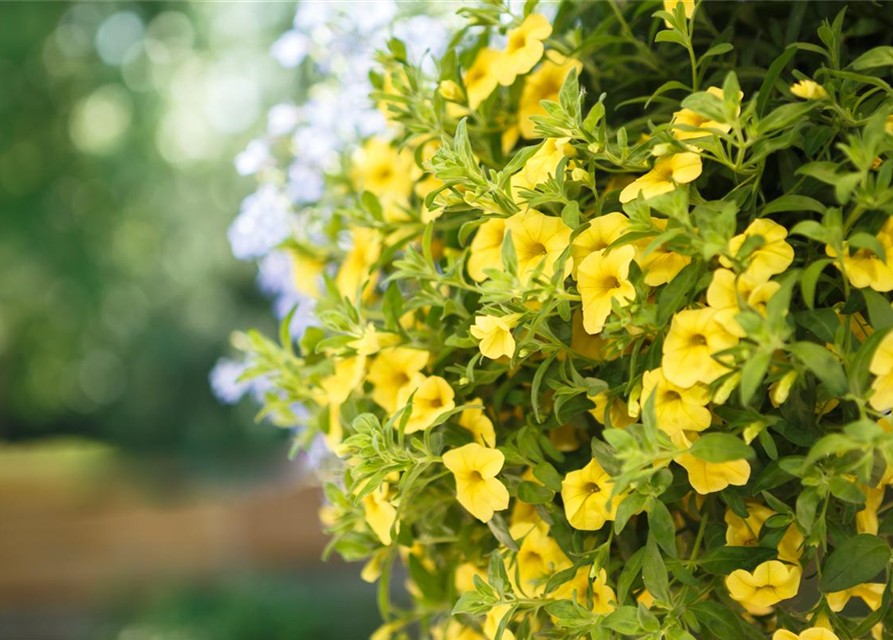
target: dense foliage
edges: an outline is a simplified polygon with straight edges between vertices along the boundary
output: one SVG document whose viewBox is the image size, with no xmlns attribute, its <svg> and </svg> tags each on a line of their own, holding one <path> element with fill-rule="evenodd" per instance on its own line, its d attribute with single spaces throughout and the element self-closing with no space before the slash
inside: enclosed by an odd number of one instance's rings
<svg viewBox="0 0 893 640">
<path fill-rule="evenodd" d="M 752 638 L 799 639 L 889 638 L 891 587 L 887 486 L 893 479 L 893 319 L 893 122 L 891 13 L 886 5 L 803 3 L 527 3 L 520 14 L 498 1 L 460 10 L 465 22 L 440 57 L 419 62 L 396 37 L 379 56 L 372 98 L 391 126 L 332 164 L 317 202 L 299 204 L 304 223 L 276 248 L 290 255 L 296 281 L 315 317 L 295 335 L 289 316 L 277 341 L 252 331 L 237 337 L 252 377 L 269 384 L 263 413 L 283 425 L 299 424 L 299 448 L 323 437 L 338 461 L 327 466 L 325 523 L 333 537 L 330 549 L 350 560 L 366 560 L 363 578 L 380 581 L 381 638 L 412 636 L 444 638 Z M 409 607 L 389 601 L 397 562 L 406 566 Z"/>
</svg>

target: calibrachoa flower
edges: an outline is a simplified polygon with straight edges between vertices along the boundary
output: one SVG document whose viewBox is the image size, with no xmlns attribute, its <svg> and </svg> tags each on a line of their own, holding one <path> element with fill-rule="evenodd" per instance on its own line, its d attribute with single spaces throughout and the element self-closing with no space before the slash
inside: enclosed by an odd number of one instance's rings
<svg viewBox="0 0 893 640">
<path fill-rule="evenodd" d="M 515 350 L 515 341 L 511 331 L 517 324 L 521 314 L 510 314 L 505 316 L 476 316 L 474 325 L 470 329 L 470 333 L 480 341 L 480 351 L 486 358 L 497 359 L 501 357 L 513 357 Z"/>
<path fill-rule="evenodd" d="M 828 96 L 826 91 L 820 84 L 808 79 L 796 82 L 790 86 L 790 90 L 793 95 L 808 100 L 817 100 Z"/>
<path fill-rule="evenodd" d="M 760 564 L 752 573 L 742 569 L 733 571 L 726 579 L 726 586 L 732 598 L 742 603 L 756 607 L 767 607 L 793 597 L 798 593 L 800 585 L 801 571 L 800 567 L 795 565 L 787 565 L 781 562 L 773 560 Z"/>
<path fill-rule="evenodd" d="M 428 428 L 443 413 L 452 410 L 455 406 L 454 398 L 456 394 L 445 379 L 439 376 L 426 376 L 418 374 L 399 390 L 397 397 L 397 406 L 405 406 L 412 398 L 412 405 L 409 417 L 405 427 L 406 433 L 411 433 Z"/>
<path fill-rule="evenodd" d="M 510 231 L 518 262 L 518 275 L 525 282 L 536 268 L 540 268 L 543 275 L 548 278 L 553 275 L 555 263 L 568 246 L 571 232 L 560 218 L 546 215 L 533 209 L 517 214 L 506 222 L 506 227 Z M 565 265 L 568 272 L 572 266 L 569 260 Z"/>
<path fill-rule="evenodd" d="M 487 279 L 486 269 L 502 270 L 501 250 L 506 231 L 506 220 L 502 218 L 493 218 L 485 222 L 479 227 L 470 247 L 470 254 L 468 260 L 468 273 L 476 282 L 481 282 Z"/>
<path fill-rule="evenodd" d="M 621 497 L 611 495 L 615 484 L 594 458 L 582 469 L 568 473 L 563 481 L 561 494 L 567 519 L 574 528 L 585 530 L 599 530 L 608 520 L 614 520 L 616 513 L 616 506 Z"/>
<path fill-rule="evenodd" d="M 682 387 L 667 380 L 660 368 L 644 373 L 640 403 L 643 408 L 650 397 L 654 394 L 654 403 L 658 427 L 671 436 L 686 431 L 702 431 L 708 428 L 713 418 L 707 406 L 710 398 L 707 387 L 699 382 L 689 387 Z"/>
<path fill-rule="evenodd" d="M 507 489 L 496 477 L 503 467 L 505 457 L 499 450 L 484 447 L 476 443 L 472 443 L 443 454 L 443 463 L 452 472 L 456 482 L 457 499 L 470 513 L 483 522 L 489 521 L 495 512 L 509 508 L 509 494 Z"/>
<path fill-rule="evenodd" d="M 641 194 L 646 200 L 673 191 L 677 185 L 690 183 L 702 174 L 702 159 L 697 153 L 685 152 L 661 157 L 655 163 L 651 171 L 640 177 L 623 189 L 620 195 L 620 203 L 626 203 L 635 199 Z"/>
<path fill-rule="evenodd" d="M 544 49 L 543 41 L 552 33 L 552 27 L 547 18 L 542 14 L 532 13 L 516 28 L 508 31 L 506 48 L 498 62 L 497 69 L 500 84 L 507 86 L 511 85 L 517 76 L 529 72 L 539 61 L 543 57 Z"/>
<path fill-rule="evenodd" d="M 669 381 L 682 387 L 688 388 L 697 383 L 710 384 L 729 370 L 716 356 L 719 352 L 734 346 L 739 341 L 717 319 L 715 309 L 704 308 L 681 311 L 674 316 L 663 346 L 663 374 Z"/>
<path fill-rule="evenodd" d="M 578 267 L 577 280 L 582 299 L 584 329 L 591 334 L 596 334 L 601 332 L 614 304 L 627 307 L 635 297 L 635 290 L 629 279 L 629 268 L 636 252 L 632 246 L 626 245 L 610 251 L 604 250 L 595 251 L 589 254 Z"/>
</svg>

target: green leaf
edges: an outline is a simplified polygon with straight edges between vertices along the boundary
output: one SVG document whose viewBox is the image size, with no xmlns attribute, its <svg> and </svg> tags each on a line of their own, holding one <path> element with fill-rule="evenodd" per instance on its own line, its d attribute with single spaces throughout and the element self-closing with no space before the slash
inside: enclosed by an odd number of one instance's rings
<svg viewBox="0 0 893 640">
<path fill-rule="evenodd" d="M 874 330 L 887 329 L 893 326 L 893 308 L 885 296 L 871 289 L 867 288 L 861 291 L 865 300 L 871 325 Z"/>
<path fill-rule="evenodd" d="M 528 481 L 523 481 L 518 487 L 518 498 L 523 502 L 530 504 L 543 504 L 551 502 L 554 496 L 554 492 L 549 488 L 539 484 Z"/>
<path fill-rule="evenodd" d="M 706 601 L 693 604 L 689 608 L 697 619 L 714 637 L 726 640 L 741 640 L 745 638 L 738 616 L 726 606 L 718 602 Z"/>
<path fill-rule="evenodd" d="M 775 59 L 766 72 L 757 97 L 756 113 L 759 117 L 764 113 L 773 88 L 781 73 L 788 63 L 793 57 L 797 51 L 796 47 L 789 47 Z"/>
<path fill-rule="evenodd" d="M 700 568 L 713 575 L 725 576 L 735 570 L 740 569 L 751 571 L 756 568 L 759 564 L 777 557 L 777 550 L 772 548 L 758 547 L 728 546 L 720 546 L 712 549 L 699 558 L 697 562 Z"/>
<path fill-rule="evenodd" d="M 824 213 L 826 207 L 820 202 L 812 198 L 806 196 L 795 194 L 789 194 L 780 197 L 767 204 L 761 212 L 761 216 L 767 216 L 775 213 L 797 211 L 810 211 L 820 213 Z"/>
<path fill-rule="evenodd" d="M 875 351 L 881 342 L 886 336 L 891 329 L 881 329 L 877 330 L 870 336 L 864 342 L 850 362 L 848 369 L 850 376 L 849 382 L 851 394 L 860 395 L 867 393 L 869 388 L 868 382 L 870 374 L 869 367 Z"/>
<path fill-rule="evenodd" d="M 713 46 L 704 53 L 701 57 L 704 58 L 722 55 L 734 49 L 734 46 L 730 43 L 721 43 Z"/>
<path fill-rule="evenodd" d="M 854 483 L 840 476 L 833 476 L 829 482 L 829 487 L 832 494 L 839 499 L 857 505 L 864 505 L 866 497 L 862 490 Z"/>
<path fill-rule="evenodd" d="M 880 46 L 869 50 L 860 56 L 854 61 L 850 65 L 854 70 L 859 71 L 885 66 L 893 66 L 893 47 L 889 46 Z"/>
<path fill-rule="evenodd" d="M 755 455 L 755 451 L 738 437 L 725 433 L 709 433 L 700 437 L 689 450 L 690 454 L 700 459 L 713 463 L 719 463 L 742 459 L 752 459 Z"/>
<path fill-rule="evenodd" d="M 826 593 L 839 592 L 872 580 L 882 571 L 890 560 L 891 552 L 890 547 L 879 537 L 867 534 L 859 534 L 844 540 L 824 561 L 819 588 Z"/>
<path fill-rule="evenodd" d="M 882 262 L 886 263 L 886 252 L 884 246 L 877 237 L 871 234 L 863 232 L 859 232 L 850 236 L 847 240 L 847 244 L 852 247 L 859 249 L 867 249 L 876 255 Z"/>
<path fill-rule="evenodd" d="M 772 354 L 768 351 L 758 350 L 746 362 L 742 369 L 739 390 L 742 405 L 748 405 L 756 392 L 760 387 L 764 377 L 768 369 Z"/>
<path fill-rule="evenodd" d="M 540 365 L 537 370 L 532 381 L 531 396 L 531 402 L 535 420 L 540 423 L 544 420 L 540 415 L 539 406 L 539 396 L 543 378 L 557 356 L 559 352 L 555 352 Z"/>
<path fill-rule="evenodd" d="M 654 537 L 649 535 L 647 541 L 643 558 L 642 567 L 643 578 L 646 587 L 653 596 L 659 601 L 666 603 L 670 602 L 668 573 L 664 562 Z"/>
<path fill-rule="evenodd" d="M 705 92 L 696 92 L 684 99 L 681 103 L 683 107 L 711 120 L 722 122 L 726 121 L 722 100 L 712 94 Z"/>
<path fill-rule="evenodd" d="M 625 602 L 633 583 L 641 570 L 645 547 L 640 547 L 624 564 L 617 583 L 617 594 L 619 604 Z"/>
<path fill-rule="evenodd" d="M 664 30 L 657 33 L 655 37 L 655 42 L 672 42 L 687 48 L 687 42 L 684 36 L 682 36 L 679 32 L 672 30 Z"/>
<path fill-rule="evenodd" d="M 562 478 L 553 465 L 545 461 L 535 465 L 533 472 L 534 476 L 553 491 L 557 493 L 561 491 L 562 487 Z"/>
<path fill-rule="evenodd" d="M 665 324 L 683 306 L 697 281 L 700 271 L 700 264 L 693 261 L 679 272 L 660 292 L 657 303 L 657 321 L 659 325 Z"/>
<path fill-rule="evenodd" d="M 675 539 L 676 533 L 673 519 L 666 505 L 659 498 L 652 501 L 650 510 L 648 512 L 648 521 L 650 533 L 652 534 L 659 545 L 670 558 L 677 558 L 677 552 Z"/>
<path fill-rule="evenodd" d="M 495 513 L 491 519 L 486 524 L 498 541 L 511 550 L 516 552 L 520 549 L 512 537 L 504 520 L 500 514 Z"/>
<path fill-rule="evenodd" d="M 813 308 L 815 303 L 815 293 L 818 280 L 824 268 L 834 261 L 830 259 L 820 259 L 810 264 L 803 272 L 802 278 L 800 282 L 801 286 L 801 290 L 805 302 L 809 308 Z"/>
<path fill-rule="evenodd" d="M 808 101 L 806 102 L 785 104 L 775 109 L 757 123 L 756 128 L 757 133 L 761 135 L 787 127 L 803 118 L 815 107 L 816 101 Z"/>
<path fill-rule="evenodd" d="M 823 346 L 810 342 L 801 341 L 788 346 L 788 351 L 794 355 L 825 384 L 829 392 L 835 396 L 841 396 L 846 393 L 848 384 L 847 377 L 839 360 L 833 353 Z"/>
</svg>

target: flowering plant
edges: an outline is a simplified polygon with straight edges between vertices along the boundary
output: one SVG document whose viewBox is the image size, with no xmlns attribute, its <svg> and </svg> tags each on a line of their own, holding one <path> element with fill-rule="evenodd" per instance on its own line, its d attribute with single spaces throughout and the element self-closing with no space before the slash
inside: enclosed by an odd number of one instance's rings
<svg viewBox="0 0 893 640">
<path fill-rule="evenodd" d="M 263 413 L 297 429 L 299 448 L 323 437 L 333 455 L 322 518 L 332 536 L 329 550 L 366 563 L 362 577 L 378 582 L 383 624 L 376 637 L 489 638 L 758 638 L 822 640 L 891 636 L 891 520 L 884 491 L 893 480 L 893 308 L 893 101 L 890 15 L 885 8 L 859 2 L 830 14 L 819 3 L 566 2 L 541 8 L 528 1 L 520 14 L 495 1 L 459 10 L 465 21 L 434 65 L 414 60 L 401 39 L 390 39 L 372 74 L 372 99 L 389 122 L 389 131 L 363 140 L 326 175 L 327 215 L 281 244 L 294 258 L 296 280 L 312 300 L 314 321 L 295 335 L 288 315 L 278 342 L 251 331 L 237 336 L 251 377 L 262 377 L 269 387 Z M 402 565 L 409 602 L 391 603 L 392 582 Z"/>
</svg>

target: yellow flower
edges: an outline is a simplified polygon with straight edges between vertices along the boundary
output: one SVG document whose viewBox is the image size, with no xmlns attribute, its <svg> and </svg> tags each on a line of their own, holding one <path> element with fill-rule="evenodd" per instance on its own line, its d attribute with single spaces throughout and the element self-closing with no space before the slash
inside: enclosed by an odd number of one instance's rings
<svg viewBox="0 0 893 640">
<path fill-rule="evenodd" d="M 806 79 L 796 82 L 790 86 L 791 93 L 797 97 L 808 100 L 818 100 L 827 96 L 826 90 L 819 84 L 811 80 Z"/>
<path fill-rule="evenodd" d="M 574 263 L 574 277 L 577 278 L 577 270 L 584 259 L 594 252 L 604 250 L 625 233 L 628 225 L 628 219 L 623 213 L 613 212 L 597 217 L 591 221 L 589 227 L 577 236 L 572 242 L 572 255 Z"/>
<path fill-rule="evenodd" d="M 685 125 L 689 127 L 704 129 L 726 133 L 730 131 L 732 125 L 715 121 L 701 115 L 687 108 L 684 108 L 673 113 L 672 123 L 676 125 Z M 674 137 L 680 140 L 685 140 L 702 137 L 709 134 L 703 131 L 689 130 L 674 127 Z M 718 87 L 709 87 L 706 92 L 722 100 L 724 99 L 724 93 L 722 89 Z M 739 91 L 739 99 L 743 97 L 743 93 Z"/>
<path fill-rule="evenodd" d="M 695 0 L 681 0 L 683 6 L 685 17 L 690 20 L 693 15 L 695 8 Z M 679 4 L 680 0 L 664 0 L 663 4 L 664 10 L 674 15 L 676 5 Z M 671 27 L 671 24 L 665 20 L 666 27 Z"/>
<path fill-rule="evenodd" d="M 884 261 L 873 252 L 862 247 L 851 254 L 846 245 L 842 262 L 848 279 L 852 285 L 858 288 L 870 287 L 878 292 L 887 292 L 893 290 L 893 219 L 888 219 L 876 237 L 884 249 Z M 837 254 L 833 247 L 828 245 L 825 252 L 830 256 L 836 258 Z M 835 266 L 840 270 L 840 265 L 835 261 Z"/>
<path fill-rule="evenodd" d="M 334 366 L 334 372 L 320 380 L 320 389 L 316 394 L 315 400 L 321 405 L 329 408 L 329 424 L 325 439 L 330 449 L 338 455 L 342 434 L 342 427 L 340 417 L 341 406 L 348 398 L 353 390 L 361 385 L 365 368 L 366 356 L 356 356 L 337 361 Z"/>
<path fill-rule="evenodd" d="M 616 607 L 616 595 L 614 591 L 607 583 L 607 574 L 604 568 L 600 570 L 594 581 L 589 580 L 590 565 L 584 565 L 579 568 L 571 580 L 559 586 L 554 592 L 552 598 L 574 600 L 574 593 L 576 593 L 576 601 L 585 607 L 587 601 L 587 596 L 591 588 L 592 606 L 590 610 L 596 614 L 604 614 L 611 613 Z"/>
<path fill-rule="evenodd" d="M 535 596 L 542 594 L 545 588 L 545 581 L 553 574 L 571 567 L 571 563 L 553 538 L 548 535 L 547 528 L 543 523 L 532 528 L 521 543 L 516 559 L 520 581 L 519 587 L 525 594 Z"/>
<path fill-rule="evenodd" d="M 454 580 L 456 591 L 460 594 L 475 589 L 473 577 L 477 576 L 486 582 L 487 578 L 487 572 L 483 570 L 476 565 L 470 562 L 464 562 L 455 569 Z"/>
<path fill-rule="evenodd" d="M 406 219 L 408 214 L 401 209 L 406 207 L 414 185 L 414 177 L 418 173 L 412 152 L 407 149 L 400 151 L 393 147 L 390 142 L 380 138 L 371 138 L 355 157 L 351 176 L 357 189 L 369 191 L 377 196 L 382 206 L 385 219 L 391 221 Z"/>
<path fill-rule="evenodd" d="M 732 598 L 743 604 L 758 607 L 767 607 L 795 596 L 799 590 L 801 571 L 800 567 L 795 565 L 786 565 L 776 560 L 771 560 L 761 564 L 751 573 L 741 569 L 733 571 L 725 580 L 725 584 Z"/>
<path fill-rule="evenodd" d="M 495 447 L 496 441 L 494 425 L 483 409 L 470 408 L 462 411 L 459 422 L 460 426 L 466 429 L 472 433 L 475 441 L 484 446 L 491 447 Z M 484 404 L 480 398 L 476 398 L 468 404 Z"/>
<path fill-rule="evenodd" d="M 353 299 L 364 282 L 368 282 L 362 293 L 363 297 L 367 298 L 373 292 L 376 276 L 370 276 L 370 270 L 380 257 L 381 251 L 381 240 L 379 235 L 375 230 L 361 227 L 351 228 L 353 246 L 345 258 L 335 278 L 336 287 L 342 296 Z"/>
<path fill-rule="evenodd" d="M 325 265 L 323 261 L 307 255 L 295 249 L 289 249 L 288 254 L 291 259 L 292 267 L 292 278 L 296 288 L 300 293 L 313 298 L 318 298 L 320 294 L 320 286 Z"/>
<path fill-rule="evenodd" d="M 872 393 L 868 400 L 870 404 L 876 411 L 886 411 L 893 407 L 893 331 L 885 336 L 876 349 L 869 367 L 871 373 L 877 376 L 872 385 Z"/>
<path fill-rule="evenodd" d="M 486 615 L 483 627 L 484 634 L 488 640 L 495 640 L 498 632 L 498 628 L 501 621 L 511 608 L 509 604 L 497 605 L 491 608 Z M 512 631 L 506 628 L 502 635 L 502 640 L 515 640 L 515 636 Z"/>
<path fill-rule="evenodd" d="M 856 514 L 856 522 L 858 534 L 866 534 L 877 535 L 879 527 L 878 514 L 878 510 L 882 505 L 885 492 L 885 488 L 883 485 L 877 488 L 863 486 L 863 490 L 866 495 L 866 499 L 865 508 Z"/>
<path fill-rule="evenodd" d="M 610 499 L 614 484 L 610 477 L 594 458 L 584 468 L 568 473 L 562 483 L 561 493 L 567 519 L 574 528 L 582 530 L 600 530 L 605 522 L 614 520 L 619 496 Z"/>
<path fill-rule="evenodd" d="M 872 611 L 876 611 L 882 605 L 882 600 L 886 585 L 882 583 L 865 583 L 843 591 L 830 593 L 826 596 L 829 607 L 833 612 L 841 612 L 852 597 L 856 597 L 861 598 Z"/>
<path fill-rule="evenodd" d="M 749 463 L 744 459 L 740 459 L 717 463 L 707 462 L 687 452 L 678 456 L 673 460 L 687 470 L 689 483 L 698 494 L 703 495 L 724 490 L 728 485 L 741 486 L 746 484 L 749 479 L 751 471 Z M 698 434 L 680 434 L 673 440 L 677 445 L 696 440 Z"/>
<path fill-rule="evenodd" d="M 518 276 L 525 284 L 534 270 L 542 263 L 542 275 L 550 279 L 554 272 L 554 264 L 568 246 L 571 230 L 559 217 L 545 215 L 535 210 L 531 209 L 525 212 L 516 214 L 507 220 L 506 226 L 511 234 L 518 262 Z M 570 272 L 572 263 L 570 257 L 566 263 L 566 271 Z"/>
<path fill-rule="evenodd" d="M 531 13 L 518 28 L 509 30 L 507 36 L 508 40 L 506 48 L 496 70 L 499 77 L 499 83 L 506 87 L 514 83 L 516 76 L 529 72 L 543 56 L 544 50 L 543 40 L 549 37 L 552 31 L 552 27 L 547 18 L 541 14 Z"/>
<path fill-rule="evenodd" d="M 769 397 L 773 406 L 777 408 L 786 402 L 789 395 L 790 391 L 798 377 L 798 372 L 795 370 L 790 370 L 782 377 L 771 384 L 769 390 Z"/>
<path fill-rule="evenodd" d="M 438 92 L 442 95 L 445 100 L 456 102 L 460 102 L 463 97 L 463 93 L 458 84 L 451 80 L 444 80 L 439 83 L 438 88 Z"/>
<path fill-rule="evenodd" d="M 373 361 L 366 379 L 373 385 L 372 399 L 389 413 L 393 414 L 399 408 L 398 397 L 400 390 L 418 375 L 428 362 L 429 354 L 425 351 L 402 347 L 394 347 L 380 352 Z"/>
<path fill-rule="evenodd" d="M 502 53 L 489 48 L 482 48 L 477 54 L 474 62 L 466 73 L 464 80 L 470 109 L 476 109 L 493 92 L 498 85 L 499 75 L 499 70 L 503 57 Z"/>
<path fill-rule="evenodd" d="M 782 273 L 790 266 L 794 258 L 794 249 L 784 240 L 787 236 L 787 229 L 772 220 L 764 218 L 759 218 L 750 223 L 743 233 L 735 236 L 729 241 L 729 252 L 735 256 L 748 237 L 760 235 L 763 239 L 765 244 L 750 254 L 746 274 L 758 281 L 763 282 L 768 280 L 774 275 Z M 723 256 L 719 261 L 727 268 L 732 266 L 731 262 Z"/>
<path fill-rule="evenodd" d="M 748 516 L 745 521 L 728 508 L 724 518 L 728 526 L 726 534 L 726 543 L 731 546 L 757 546 L 759 534 L 766 520 L 776 513 L 773 510 L 756 502 L 748 501 L 746 505 Z M 802 553 L 803 536 L 799 531 L 795 524 L 791 524 L 778 545 L 779 559 L 794 564 L 798 563 Z"/>
<path fill-rule="evenodd" d="M 546 115 L 547 113 L 540 103 L 544 100 L 558 102 L 560 90 L 569 73 L 576 68 L 578 74 L 582 69 L 582 63 L 577 60 L 563 56 L 556 51 L 549 51 L 541 67 L 527 77 L 520 99 L 518 115 L 520 131 L 524 138 L 535 138 L 534 123 L 530 118 L 533 116 Z"/>
<path fill-rule="evenodd" d="M 624 188 L 620 195 L 620 203 L 626 203 L 636 199 L 641 192 L 646 200 L 674 190 L 677 185 L 689 183 L 698 178 L 702 171 L 702 162 L 699 154 L 691 152 L 686 152 L 660 157 L 651 170 Z"/>
<path fill-rule="evenodd" d="M 509 494 L 507 489 L 496 477 L 502 468 L 505 458 L 500 450 L 484 447 L 474 442 L 449 451 L 443 455 L 444 465 L 453 473 L 456 483 L 457 498 L 460 504 L 474 516 L 483 522 L 489 521 L 495 512 L 509 508 Z"/>
<path fill-rule="evenodd" d="M 577 450 L 581 445 L 578 428 L 572 424 L 569 423 L 556 428 L 549 431 L 548 436 L 551 443 L 558 451 L 565 452 L 569 452 Z"/>
<path fill-rule="evenodd" d="M 684 310 L 674 315 L 669 332 L 664 341 L 662 365 L 664 376 L 671 382 L 681 387 L 687 388 L 699 382 L 709 384 L 729 370 L 711 356 L 737 344 L 738 339 L 717 322 L 715 309 L 704 308 Z"/>
<path fill-rule="evenodd" d="M 643 410 L 653 392 L 655 396 L 655 412 L 659 428 L 671 436 L 682 431 L 702 431 L 710 426 L 712 419 L 711 411 L 705 407 L 710 401 L 709 391 L 706 385 L 697 383 L 686 389 L 667 380 L 662 370 L 660 368 L 644 373 L 639 403 Z"/>
<path fill-rule="evenodd" d="M 612 310 L 612 301 L 616 301 L 619 306 L 626 307 L 635 297 L 635 289 L 628 279 L 630 265 L 635 255 L 635 249 L 630 245 L 623 245 L 606 253 L 604 250 L 596 251 L 587 256 L 579 266 L 577 275 L 578 289 L 581 295 L 585 331 L 591 334 L 596 334 L 601 332 L 608 317 Z"/>
<path fill-rule="evenodd" d="M 605 392 L 602 392 L 593 397 L 588 398 L 595 403 L 595 407 L 588 412 L 601 424 L 605 424 L 605 418 L 606 412 L 608 410 L 612 428 L 623 428 L 635 422 L 635 418 L 630 416 L 627 405 L 619 398 L 615 396 L 611 397 L 610 410 L 608 406 L 609 395 Z"/>
<path fill-rule="evenodd" d="M 707 304 L 717 311 L 715 319 L 731 333 L 740 338 L 746 337 L 746 333 L 734 318 L 741 310 L 738 303 L 739 296 L 751 307 L 765 317 L 766 313 L 766 305 L 768 301 L 780 287 L 779 283 L 772 281 L 762 281 L 752 275 L 746 273 L 741 275 L 737 280 L 734 272 L 727 269 L 718 269 L 713 273 L 713 278 L 706 294 Z"/>
<path fill-rule="evenodd" d="M 576 150 L 570 142 L 570 138 L 548 138 L 542 144 L 539 150 L 528 160 L 518 176 L 521 180 L 515 181 L 514 176 L 512 181 L 513 195 L 522 188 L 531 189 L 541 183 L 545 182 L 550 178 L 554 178 L 559 164 L 565 156 L 576 156 Z"/>
<path fill-rule="evenodd" d="M 649 286 L 655 287 L 669 282 L 686 266 L 691 263 L 691 257 L 683 255 L 667 250 L 660 246 L 647 255 L 642 255 L 652 240 L 649 238 L 634 244 L 639 250 L 637 251 L 636 260 L 644 273 L 644 282 Z M 667 226 L 668 220 L 651 217 L 651 222 L 663 230 Z"/>
<path fill-rule="evenodd" d="M 454 392 L 445 379 L 438 376 L 424 376 L 420 374 L 398 391 L 397 406 L 401 407 L 407 404 L 410 396 L 414 391 L 413 403 L 410 415 L 405 427 L 405 433 L 411 433 L 427 429 L 443 413 L 451 410 L 455 407 Z"/>
<path fill-rule="evenodd" d="M 480 226 L 470 246 L 470 253 L 467 264 L 470 277 L 476 281 L 481 282 L 487 279 L 486 269 L 502 270 L 501 250 L 506 231 L 506 218 L 492 218 Z"/>
<path fill-rule="evenodd" d="M 399 335 L 387 332 L 379 332 L 373 323 L 367 323 L 360 337 L 345 344 L 345 346 L 355 350 L 358 355 L 373 355 L 385 348 L 394 346 L 399 343 L 401 339 Z"/>
<path fill-rule="evenodd" d="M 371 493 L 363 497 L 362 502 L 366 522 L 385 546 L 390 545 L 392 541 L 391 530 L 396 519 L 396 510 L 388 499 L 388 484 L 384 482 L 381 486 Z"/>
<path fill-rule="evenodd" d="M 822 627 L 814 627 L 802 631 L 799 635 L 787 630 L 777 630 L 773 635 L 772 640 L 839 640 L 838 636 L 829 629 Z"/>
<path fill-rule="evenodd" d="M 496 316 L 476 316 L 475 323 L 470 329 L 471 335 L 479 340 L 479 349 L 484 356 L 491 359 L 497 359 L 504 356 L 511 358 L 514 354 L 516 344 L 511 330 L 516 326 L 521 315 L 516 313 L 500 317 Z"/>
</svg>

